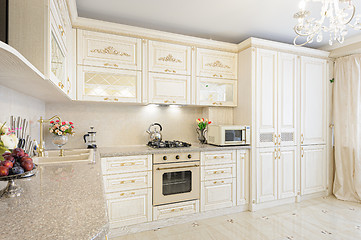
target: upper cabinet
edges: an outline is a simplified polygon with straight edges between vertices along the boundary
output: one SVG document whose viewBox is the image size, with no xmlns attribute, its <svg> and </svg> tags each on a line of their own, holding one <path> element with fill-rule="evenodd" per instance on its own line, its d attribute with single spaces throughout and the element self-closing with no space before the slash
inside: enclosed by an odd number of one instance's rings
<svg viewBox="0 0 361 240">
<path fill-rule="evenodd" d="M 162 42 L 154 41 L 149 41 L 149 71 L 152 72 L 174 74 L 191 75 L 191 66 L 192 52 L 191 47 L 182 45 L 172 44 Z"/>
<path fill-rule="evenodd" d="M 237 80 L 237 54 L 228 52 L 220 51 L 205 49 L 197 48 L 197 69 L 196 74 L 200 77 L 208 77 L 226 79 L 232 79 Z"/>
<path fill-rule="evenodd" d="M 115 68 L 131 70 L 142 70 L 142 55 L 141 57 L 142 50 L 141 39 L 96 32 L 82 30 L 78 30 L 78 59 L 77 63 L 81 65 Z"/>
<path fill-rule="evenodd" d="M 197 77 L 198 89 L 197 95 L 198 99 L 198 104 L 208 106 L 236 106 L 237 97 L 237 81 L 231 80 L 225 80 L 209 78 L 205 78 Z"/>
</svg>

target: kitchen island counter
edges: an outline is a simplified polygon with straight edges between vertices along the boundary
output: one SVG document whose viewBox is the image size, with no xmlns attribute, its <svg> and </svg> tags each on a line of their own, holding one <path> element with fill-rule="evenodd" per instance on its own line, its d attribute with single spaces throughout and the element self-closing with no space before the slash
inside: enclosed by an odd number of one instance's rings
<svg viewBox="0 0 361 240">
<path fill-rule="evenodd" d="M 108 220 L 103 188 L 100 162 L 98 159 L 95 163 L 68 163 L 44 165 L 38 167 L 38 173 L 34 176 L 27 179 L 16 180 L 17 185 L 21 186 L 24 191 L 21 196 L 13 198 L 0 198 L 0 204 L 1 214 L 0 218 L 1 226 L 1 239 L 13 240 L 66 239 L 86 240 L 93 239 L 104 239 L 108 231 Z"/>
<path fill-rule="evenodd" d="M 112 157 L 126 156 L 139 155 L 162 154 L 172 153 L 193 152 L 221 151 L 234 150 L 250 149 L 250 146 L 230 146 L 220 147 L 206 144 L 202 145 L 193 143 L 191 147 L 167 148 L 160 148 L 156 149 L 149 147 L 145 145 L 133 145 L 125 146 L 107 147 L 103 147 L 99 148 L 100 156 L 101 158 Z"/>
</svg>

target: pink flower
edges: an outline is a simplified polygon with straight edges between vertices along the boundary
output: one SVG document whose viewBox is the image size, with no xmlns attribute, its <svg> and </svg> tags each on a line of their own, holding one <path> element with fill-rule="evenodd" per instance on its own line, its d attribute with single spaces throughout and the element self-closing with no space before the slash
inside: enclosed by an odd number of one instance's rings
<svg viewBox="0 0 361 240">
<path fill-rule="evenodd" d="M 56 120 L 57 123 L 59 123 L 59 120 Z"/>
<path fill-rule="evenodd" d="M 62 131 L 65 131 L 66 130 L 65 126 L 63 126 L 59 129 Z"/>
<path fill-rule="evenodd" d="M 53 125 L 57 128 L 61 125 L 58 124 Z"/>
<path fill-rule="evenodd" d="M 63 122 L 62 121 L 62 125 L 65 125 L 67 123 Z"/>
<path fill-rule="evenodd" d="M 60 131 L 59 130 L 58 135 L 62 135 L 62 132 Z"/>
</svg>

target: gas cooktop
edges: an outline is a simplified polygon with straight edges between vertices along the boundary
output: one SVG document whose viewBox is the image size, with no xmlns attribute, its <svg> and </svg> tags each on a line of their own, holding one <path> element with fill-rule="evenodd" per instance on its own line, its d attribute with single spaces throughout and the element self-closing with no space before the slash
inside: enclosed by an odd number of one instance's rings
<svg viewBox="0 0 361 240">
<path fill-rule="evenodd" d="M 147 145 L 150 147 L 155 148 L 173 148 L 190 147 L 191 145 L 191 144 L 186 142 L 178 141 L 174 140 L 172 141 L 149 141 Z"/>
</svg>

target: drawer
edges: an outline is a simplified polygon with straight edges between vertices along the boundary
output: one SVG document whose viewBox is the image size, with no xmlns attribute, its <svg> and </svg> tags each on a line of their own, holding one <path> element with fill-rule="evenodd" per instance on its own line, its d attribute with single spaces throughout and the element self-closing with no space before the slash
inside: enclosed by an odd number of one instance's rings
<svg viewBox="0 0 361 240">
<path fill-rule="evenodd" d="M 102 165 L 102 173 L 106 175 L 109 174 L 126 173 L 143 171 L 147 171 L 151 170 L 152 166 L 152 159 L 151 155 L 141 155 L 137 156 L 129 156 L 121 157 L 103 158 L 101 159 Z"/>
<path fill-rule="evenodd" d="M 145 188 L 152 187 L 152 173 L 149 171 L 145 172 L 129 173 L 124 174 L 110 175 L 105 175 L 103 178 L 104 185 L 105 189 L 105 192 L 113 192 L 129 190 L 140 189 Z"/>
<path fill-rule="evenodd" d="M 201 169 L 201 180 L 204 181 L 217 179 L 230 178 L 236 177 L 236 164 L 228 164 L 226 165 L 204 166 Z"/>
<path fill-rule="evenodd" d="M 172 204 L 169 204 L 161 206 L 153 207 L 153 220 L 157 220 L 179 216 L 196 213 L 199 212 L 199 200 L 194 200 L 196 201 L 190 201 Z"/>
<path fill-rule="evenodd" d="M 231 179 L 226 179 L 207 181 L 201 183 L 201 211 L 205 211 L 225 208 L 227 207 L 231 207 L 236 205 L 236 183 L 235 178 L 229 178 Z"/>
<path fill-rule="evenodd" d="M 236 151 L 217 151 L 215 152 L 203 152 L 201 156 L 201 165 L 211 165 L 224 164 L 235 163 L 236 161 Z"/>
<path fill-rule="evenodd" d="M 141 70 L 141 39 L 103 33 L 94 32 L 92 31 L 78 30 L 78 64 L 92 66 L 96 66 L 134 70 Z"/>
</svg>

